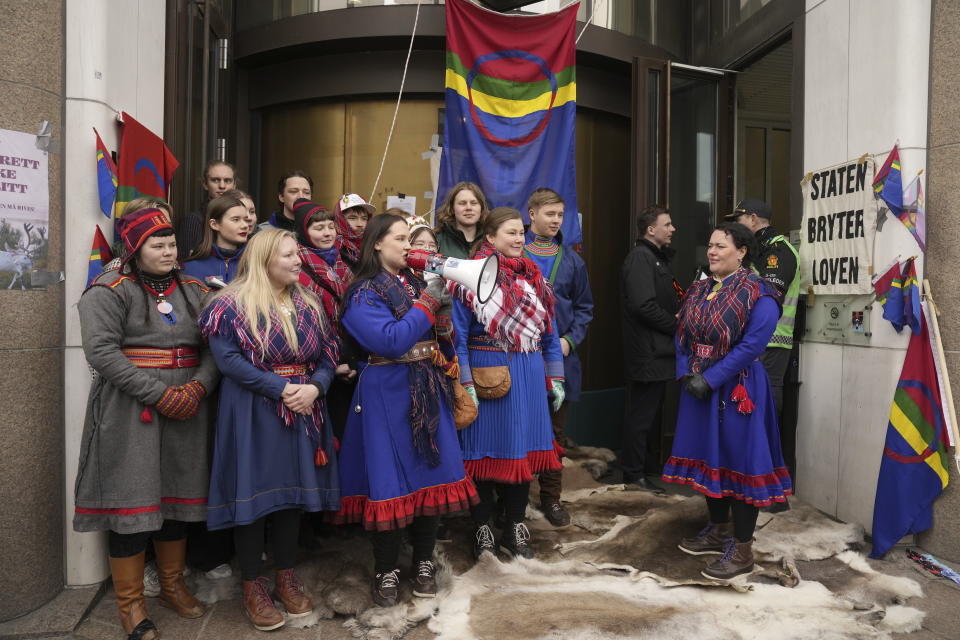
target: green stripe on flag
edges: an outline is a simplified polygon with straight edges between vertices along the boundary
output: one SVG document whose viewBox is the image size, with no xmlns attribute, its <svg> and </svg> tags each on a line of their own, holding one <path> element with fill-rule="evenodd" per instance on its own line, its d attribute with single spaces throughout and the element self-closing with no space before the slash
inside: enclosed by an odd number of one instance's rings
<svg viewBox="0 0 960 640">
<path fill-rule="evenodd" d="M 471 88 L 491 96 L 514 100 L 530 100 L 551 91 L 551 82 L 545 79 L 537 82 L 518 82 L 491 77 L 479 73 L 474 80 Z M 464 66 L 458 55 L 451 51 L 447 51 L 446 57 L 447 69 L 451 70 L 465 79 L 471 70 Z M 554 74 L 559 88 L 576 81 L 576 67 L 572 65 Z"/>
<path fill-rule="evenodd" d="M 908 419 L 924 442 L 929 443 L 933 441 L 937 442 L 937 451 L 944 451 L 944 447 L 935 431 L 934 427 L 930 424 L 920 408 L 909 395 L 906 390 L 901 388 L 896 390 L 895 397 L 895 402 L 902 412 Z"/>
</svg>

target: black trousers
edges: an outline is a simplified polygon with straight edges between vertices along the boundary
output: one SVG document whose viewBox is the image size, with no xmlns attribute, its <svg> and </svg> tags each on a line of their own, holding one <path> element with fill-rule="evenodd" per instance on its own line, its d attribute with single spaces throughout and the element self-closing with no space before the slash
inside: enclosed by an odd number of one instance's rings
<svg viewBox="0 0 960 640">
<path fill-rule="evenodd" d="M 265 547 L 264 536 L 266 519 L 271 519 L 271 546 L 275 568 L 279 571 L 295 567 L 301 514 L 300 509 L 288 509 L 271 513 L 250 524 L 237 526 L 233 529 L 236 549 L 241 571 L 241 578 L 245 581 L 255 580 L 259 575 L 262 557 Z"/>
<path fill-rule="evenodd" d="M 474 481 L 480 502 L 470 508 L 472 518 L 477 526 L 488 524 L 494 508 L 496 504 L 495 491 L 502 501 L 507 522 L 513 524 L 523 522 L 529 498 L 529 491 L 530 483 L 510 484 L 499 483 L 487 480 Z"/>
<path fill-rule="evenodd" d="M 779 419 L 781 415 L 783 406 L 783 392 L 784 380 L 791 354 L 792 349 L 780 348 L 775 347 L 771 348 L 768 347 L 761 356 L 761 360 L 767 373 L 768 377 L 774 397 L 778 418 Z"/>
<path fill-rule="evenodd" d="M 417 516 L 407 529 L 410 542 L 413 548 L 413 560 L 415 566 L 420 561 L 432 559 L 436 542 L 437 529 L 439 524 L 439 516 Z M 386 573 L 397 568 L 401 542 L 401 529 L 374 532 L 372 539 L 376 574 Z"/>
<path fill-rule="evenodd" d="M 626 384 L 626 413 L 624 422 L 621 461 L 625 483 L 643 477 L 648 468 L 648 445 L 650 437 L 658 437 L 660 432 L 661 413 L 667 381 L 656 381 L 648 382 L 628 380 Z"/>
<path fill-rule="evenodd" d="M 163 542 L 169 542 L 184 539 L 187 534 L 187 522 L 171 520 L 165 520 L 160 530 L 149 532 L 142 532 L 130 534 L 121 534 L 114 531 L 109 531 L 108 542 L 109 555 L 114 558 L 120 558 L 131 557 L 145 551 L 148 542 L 151 538 Z"/>
</svg>

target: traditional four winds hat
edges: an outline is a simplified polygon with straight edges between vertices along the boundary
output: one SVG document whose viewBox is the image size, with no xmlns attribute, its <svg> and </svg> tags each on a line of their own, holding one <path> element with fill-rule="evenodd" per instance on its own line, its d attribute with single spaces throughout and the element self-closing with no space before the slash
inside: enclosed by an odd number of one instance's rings
<svg viewBox="0 0 960 640">
<path fill-rule="evenodd" d="M 328 210 L 323 206 L 315 202 L 305 198 L 301 198 L 296 200 L 292 208 L 294 215 L 297 236 L 301 241 L 301 245 L 306 241 L 309 245 L 309 237 L 308 230 L 313 215 L 319 213 L 326 213 Z"/>
<path fill-rule="evenodd" d="M 730 221 L 735 221 L 738 216 L 745 215 L 755 214 L 759 217 L 769 220 L 772 218 L 772 211 L 770 206 L 766 202 L 756 199 L 744 199 L 739 202 L 731 213 L 724 216 L 725 220 Z"/>
<path fill-rule="evenodd" d="M 413 215 L 405 217 L 412 233 L 419 228 L 425 228 L 432 229 L 432 227 L 424 217 L 420 216 Z"/>
<path fill-rule="evenodd" d="M 124 249 L 124 256 L 121 262 L 122 266 L 128 262 L 150 236 L 161 230 L 168 229 L 173 230 L 173 227 L 165 211 L 158 208 L 145 208 L 125 215 L 118 219 L 116 224 Z"/>
</svg>

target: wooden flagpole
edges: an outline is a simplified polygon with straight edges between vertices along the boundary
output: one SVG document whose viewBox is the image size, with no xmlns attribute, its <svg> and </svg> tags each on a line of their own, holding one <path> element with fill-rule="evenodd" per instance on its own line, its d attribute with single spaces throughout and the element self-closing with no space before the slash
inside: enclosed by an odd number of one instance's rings
<svg viewBox="0 0 960 640">
<path fill-rule="evenodd" d="M 937 355 L 942 373 L 947 406 L 950 413 L 954 450 L 955 463 L 960 473 L 960 435 L 960 431 L 958 431 L 957 418 L 946 360 L 944 354 L 939 324 L 937 317 L 938 313 L 936 304 L 931 294 L 929 279 L 924 279 L 923 283 L 924 295 L 930 307 L 930 319 L 937 347 Z"/>
</svg>

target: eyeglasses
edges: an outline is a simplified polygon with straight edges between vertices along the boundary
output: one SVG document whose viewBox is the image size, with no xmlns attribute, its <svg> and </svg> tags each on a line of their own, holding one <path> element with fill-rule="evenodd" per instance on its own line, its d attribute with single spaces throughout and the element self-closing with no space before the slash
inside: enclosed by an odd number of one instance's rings
<svg viewBox="0 0 960 640">
<path fill-rule="evenodd" d="M 428 251 L 435 252 L 439 249 L 437 243 L 429 241 L 418 241 L 411 243 L 411 247 L 415 249 L 420 249 Z"/>
</svg>

